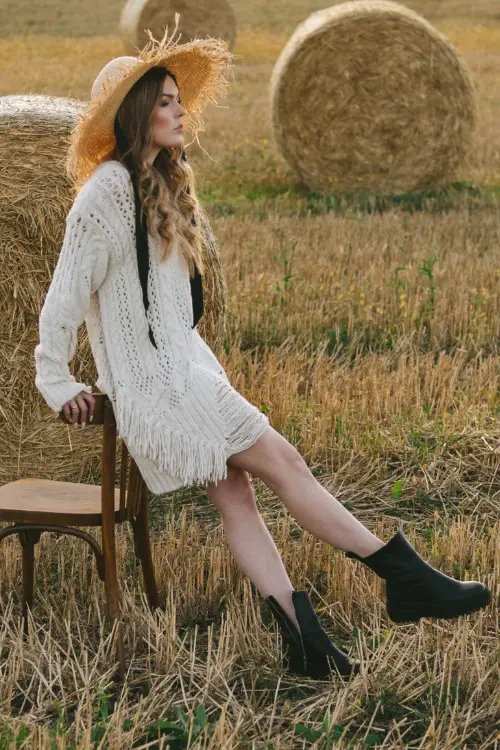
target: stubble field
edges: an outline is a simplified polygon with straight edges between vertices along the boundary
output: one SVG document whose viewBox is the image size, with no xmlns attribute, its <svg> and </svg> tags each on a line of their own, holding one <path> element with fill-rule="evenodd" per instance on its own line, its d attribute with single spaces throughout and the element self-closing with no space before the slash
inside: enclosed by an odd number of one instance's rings
<svg viewBox="0 0 500 750">
<path fill-rule="evenodd" d="M 233 563 L 216 513 L 200 487 L 151 498 L 154 556 L 161 588 L 167 598 L 166 612 L 148 612 L 128 526 L 117 532 L 126 644 L 131 669 L 123 691 L 109 684 L 115 655 L 104 618 L 104 591 L 86 547 L 78 540 L 43 535 L 36 556 L 37 582 L 33 626 L 28 642 L 23 645 L 17 596 L 21 583 L 21 547 L 11 539 L 0 546 L 0 748 L 273 748 L 498 748 L 500 744 L 499 615 L 500 391 L 500 2 L 480 0 L 472 7 L 463 0 L 417 0 L 408 4 L 444 31 L 466 58 L 475 80 L 480 116 L 470 154 L 449 190 L 393 197 L 320 195 L 299 185 L 275 147 L 269 120 L 268 81 L 274 63 L 295 25 L 323 4 L 306 0 L 238 1 L 233 3 L 239 20 L 235 82 L 223 107 L 209 109 L 201 141 L 211 159 L 195 145 L 188 150 L 202 198 L 218 239 L 229 292 L 226 343 L 220 358 L 234 386 L 269 415 L 272 426 L 298 447 L 318 479 L 370 528 L 387 540 L 400 524 L 427 560 L 447 574 L 484 581 L 495 593 L 490 608 L 462 619 L 396 627 L 386 618 L 381 581 L 342 554 L 302 530 L 264 483 L 254 479 L 259 507 L 272 532 L 296 589 L 308 588 L 326 629 L 336 642 L 363 660 L 363 673 L 348 684 L 287 676 L 280 661 L 279 642 L 262 599 Z M 0 95 L 34 92 L 86 99 L 95 76 L 108 59 L 123 53 L 116 26 L 122 5 L 114 0 L 105 5 L 7 0 L 0 10 Z"/>
</svg>

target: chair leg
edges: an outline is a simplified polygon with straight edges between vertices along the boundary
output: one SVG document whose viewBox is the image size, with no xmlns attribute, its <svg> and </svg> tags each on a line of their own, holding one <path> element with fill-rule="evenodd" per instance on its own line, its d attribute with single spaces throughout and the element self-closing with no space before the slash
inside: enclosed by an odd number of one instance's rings
<svg viewBox="0 0 500 750">
<path fill-rule="evenodd" d="M 135 519 L 131 520 L 134 537 L 134 547 L 136 556 L 140 561 L 148 602 L 152 610 L 161 606 L 158 594 L 150 543 L 147 492 L 146 490 L 138 513 Z"/>
<path fill-rule="evenodd" d="M 118 586 L 116 555 L 115 528 L 114 520 L 108 523 L 103 513 L 102 534 L 103 553 L 105 562 L 105 586 L 108 617 L 112 628 L 115 621 L 120 619 L 119 591 Z M 121 623 L 119 622 L 116 635 L 116 651 L 119 664 L 119 677 L 123 682 L 126 670 L 122 628 Z"/>
<path fill-rule="evenodd" d="M 24 624 L 24 634 L 28 635 L 28 609 L 32 609 L 34 586 L 34 549 L 35 545 L 39 540 L 42 533 L 38 531 L 31 530 L 29 531 L 23 531 L 18 533 L 19 539 L 22 546 L 22 571 L 23 583 L 22 606 L 22 612 Z"/>
</svg>

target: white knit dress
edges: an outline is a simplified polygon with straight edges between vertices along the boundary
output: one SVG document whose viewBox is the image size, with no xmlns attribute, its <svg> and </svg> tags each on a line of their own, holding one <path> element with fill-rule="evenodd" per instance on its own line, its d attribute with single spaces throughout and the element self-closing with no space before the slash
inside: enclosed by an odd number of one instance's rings
<svg viewBox="0 0 500 750">
<path fill-rule="evenodd" d="M 79 193 L 67 216 L 64 241 L 39 320 L 40 343 L 35 347 L 36 385 L 49 407 L 58 415 L 65 403 L 81 391 L 99 390 L 107 394 L 113 405 L 119 435 L 125 442 L 151 492 L 161 494 L 189 485 L 227 478 L 227 458 L 253 445 L 269 425 L 268 417 L 233 388 L 221 364 L 193 325 L 193 310 L 188 269 L 177 246 L 166 261 L 161 261 L 161 248 L 149 234 L 150 269 L 148 279 L 149 305 L 146 316 L 138 271 L 135 240 L 135 210 L 133 188 L 127 168 L 111 159 L 98 167 Z M 78 329 L 84 319 L 99 378 L 94 387 L 76 381 L 67 367 L 75 354 Z M 148 334 L 149 322 L 158 348 L 153 347 Z"/>
</svg>

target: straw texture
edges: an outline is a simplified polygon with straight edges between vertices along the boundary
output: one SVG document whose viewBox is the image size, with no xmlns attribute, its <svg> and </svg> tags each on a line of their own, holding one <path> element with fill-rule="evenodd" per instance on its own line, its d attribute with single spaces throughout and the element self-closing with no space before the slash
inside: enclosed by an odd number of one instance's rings
<svg viewBox="0 0 500 750">
<path fill-rule="evenodd" d="M 128 0 L 123 9 L 120 21 L 120 29 L 127 54 L 135 55 L 148 41 L 147 29 L 151 30 L 153 35 L 161 37 L 164 32 L 164 27 L 173 25 L 176 11 L 180 15 L 179 31 L 183 42 L 206 36 L 221 38 L 227 41 L 229 49 L 233 48 L 237 32 L 235 12 L 227 0 L 203 0 L 199 2 L 192 0 Z"/>
<path fill-rule="evenodd" d="M 280 151 L 302 181 L 312 188 L 334 191 L 368 190 L 383 193 L 396 193 L 442 185 L 451 179 L 467 151 L 476 116 L 473 86 L 467 66 L 448 40 L 425 20 L 402 5 L 384 0 L 360 0 L 331 7 L 312 14 L 296 29 L 283 50 L 273 70 L 270 83 L 270 94 L 273 128 Z"/>
<path fill-rule="evenodd" d="M 37 476 L 57 479 L 78 478 L 85 465 L 94 461 L 98 470 L 100 458 L 100 434 L 85 435 L 76 461 L 67 432 L 54 418 L 35 387 L 34 349 L 38 341 L 38 323 L 40 313 L 58 257 L 65 231 L 65 219 L 72 203 L 71 185 L 65 172 L 65 160 L 70 134 L 85 103 L 70 99 L 28 95 L 0 97 L 0 284 L 0 371 L 2 375 L 0 394 L 0 415 L 2 426 L 0 445 L 0 485 L 23 476 Z M 227 292 L 216 241 L 206 216 L 202 211 L 201 220 L 205 241 L 206 274 L 203 280 L 205 311 L 198 325 L 199 332 L 217 355 L 224 333 Z M 78 381 L 95 384 L 97 375 L 85 325 L 79 330 L 77 354 L 70 367 Z"/>
</svg>

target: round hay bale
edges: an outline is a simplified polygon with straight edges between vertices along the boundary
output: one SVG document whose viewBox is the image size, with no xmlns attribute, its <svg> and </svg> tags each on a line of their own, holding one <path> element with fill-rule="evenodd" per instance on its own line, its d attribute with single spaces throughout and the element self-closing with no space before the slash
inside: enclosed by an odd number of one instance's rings
<svg viewBox="0 0 500 750">
<path fill-rule="evenodd" d="M 54 265 L 64 232 L 65 216 L 71 204 L 70 186 L 65 174 L 65 157 L 70 133 L 83 104 L 70 99 L 40 95 L 0 96 L 0 239 L 0 330 L 3 339 L 14 340 L 27 324 L 31 324 L 38 308 L 42 287 Z"/>
<path fill-rule="evenodd" d="M 162 38 L 165 27 L 175 28 L 175 13 L 181 14 L 177 33 L 182 35 L 179 41 L 186 42 L 195 38 L 203 38 L 207 36 L 225 39 L 232 51 L 236 36 L 236 18 L 232 7 L 227 0 L 210 0 L 210 2 L 196 2 L 196 0 L 129 0 L 123 8 L 120 23 L 120 28 L 126 53 L 134 55 L 150 40 L 146 30 L 151 30 L 154 37 Z"/>
<path fill-rule="evenodd" d="M 39 316 L 61 248 L 65 229 L 65 219 L 73 200 L 72 190 L 65 173 L 65 162 L 70 133 L 85 102 L 70 99 L 40 95 L 0 96 L 0 369 L 3 386 L 0 390 L 0 414 L 2 418 L 2 439 L 0 443 L 0 485 L 26 475 L 62 479 L 82 475 L 82 462 L 94 462 L 94 469 L 99 468 L 101 435 L 74 435 L 57 422 L 35 386 L 35 364 L 33 351 L 39 340 Z M 216 351 L 221 344 L 224 332 L 227 292 L 222 272 L 218 248 L 207 217 L 202 212 L 201 221 L 204 234 L 207 272 L 204 281 L 205 313 L 198 326 L 200 333 Z M 95 384 L 97 374 L 85 326 L 80 326 L 77 353 L 70 367 L 77 380 Z"/>
<path fill-rule="evenodd" d="M 0 216 L 0 221 L 21 222 L 31 235 L 45 238 L 50 243 L 58 243 L 60 239 L 61 222 L 70 205 L 70 189 L 65 173 L 65 159 L 69 135 L 83 106 L 82 102 L 67 98 L 42 95 L 1 96 L 0 99 Z"/>
<path fill-rule="evenodd" d="M 400 4 L 383 0 L 360 0 L 331 7 L 312 14 L 296 29 L 283 50 L 272 72 L 270 90 L 273 129 L 280 152 L 302 181 L 312 188 L 331 191 L 372 191 L 380 193 L 398 193 L 443 185 L 452 177 L 468 149 L 476 116 L 474 89 L 467 66 L 448 40 L 420 16 Z"/>
</svg>

